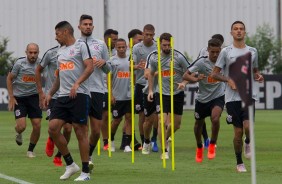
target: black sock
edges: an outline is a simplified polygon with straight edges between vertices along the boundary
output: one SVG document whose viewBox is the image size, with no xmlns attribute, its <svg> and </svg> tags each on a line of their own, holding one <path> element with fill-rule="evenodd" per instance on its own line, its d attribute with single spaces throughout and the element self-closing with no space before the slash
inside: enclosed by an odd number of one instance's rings
<svg viewBox="0 0 282 184">
<path fill-rule="evenodd" d="M 104 146 L 107 145 L 108 145 L 108 139 L 103 139 Z"/>
<path fill-rule="evenodd" d="M 29 144 L 28 151 L 29 151 L 33 152 L 34 148 L 35 148 L 36 144 L 30 143 Z"/>
<path fill-rule="evenodd" d="M 52 142 L 54 140 L 49 136 L 49 138 Z"/>
<path fill-rule="evenodd" d="M 125 135 L 125 146 L 130 146 L 131 138 L 132 140 L 132 135 Z"/>
<path fill-rule="evenodd" d="M 250 140 L 247 136 L 245 139 L 245 143 L 248 144 L 250 143 Z"/>
<path fill-rule="evenodd" d="M 152 142 L 156 142 L 157 141 L 158 129 L 157 128 L 153 128 L 153 134 L 151 140 Z"/>
<path fill-rule="evenodd" d="M 141 143 L 142 145 L 144 142 L 144 133 L 142 136 L 140 133 Z"/>
<path fill-rule="evenodd" d="M 145 137 L 144 141 L 146 144 L 150 144 L 150 139 L 146 139 Z"/>
<path fill-rule="evenodd" d="M 71 165 L 73 163 L 73 159 L 71 155 L 70 154 L 69 152 L 68 154 L 67 154 L 64 156 L 63 157 L 65 161 L 67 166 Z"/>
<path fill-rule="evenodd" d="M 165 148 L 165 152 L 168 152 L 167 148 Z"/>
<path fill-rule="evenodd" d="M 115 133 L 111 133 L 111 141 L 114 141 Z"/>
<path fill-rule="evenodd" d="M 89 162 L 82 162 L 82 172 L 87 173 L 89 173 Z"/>
<path fill-rule="evenodd" d="M 124 131 L 122 137 L 121 146 L 124 147 L 125 145 L 125 139 L 126 133 Z"/>
<path fill-rule="evenodd" d="M 89 145 L 89 156 L 93 156 L 92 155 L 96 146 L 95 144 L 95 146 L 90 144 Z"/>
<path fill-rule="evenodd" d="M 203 146 L 203 144 L 201 143 L 199 144 L 197 144 L 197 148 L 202 148 Z"/>
<path fill-rule="evenodd" d="M 60 151 L 59 150 L 55 156 L 56 157 L 61 157 L 62 155 Z"/>
<path fill-rule="evenodd" d="M 202 129 L 202 135 L 205 141 L 206 140 L 208 139 L 208 135 L 206 127 L 206 123 L 204 123 Z"/>
<path fill-rule="evenodd" d="M 216 144 L 216 141 L 212 140 L 210 140 L 210 144 Z"/>
<path fill-rule="evenodd" d="M 240 153 L 235 153 L 237 162 L 237 166 L 239 164 L 242 164 L 243 163 L 242 158 L 242 152 L 238 152 Z"/>
</svg>

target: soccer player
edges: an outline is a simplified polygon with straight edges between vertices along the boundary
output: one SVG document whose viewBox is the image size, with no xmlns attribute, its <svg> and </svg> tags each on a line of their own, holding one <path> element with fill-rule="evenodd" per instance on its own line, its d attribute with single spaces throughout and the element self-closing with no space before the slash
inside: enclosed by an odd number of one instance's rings
<svg viewBox="0 0 282 184">
<path fill-rule="evenodd" d="M 170 33 L 163 33 L 160 37 L 160 43 L 161 51 L 160 55 L 161 59 L 161 71 L 158 71 L 158 54 L 156 50 L 150 57 L 148 61 L 150 71 L 148 77 L 149 90 L 148 95 L 148 101 L 152 103 L 154 94 L 153 89 L 153 82 L 154 76 L 156 71 L 161 72 L 162 80 L 162 94 L 163 102 L 164 122 L 167 127 L 166 131 L 164 136 L 167 143 L 165 147 L 165 153 L 161 155 L 161 159 L 169 159 L 168 149 L 169 149 L 167 141 L 171 133 L 170 117 L 171 109 L 171 103 L 170 96 L 174 95 L 174 131 L 175 132 L 180 128 L 181 120 L 183 112 L 184 94 L 184 90 L 185 86 L 189 81 L 183 81 L 182 77 L 187 68 L 190 64 L 186 58 L 180 51 L 174 50 L 174 56 L 173 54 L 174 62 L 174 72 L 173 76 L 174 82 L 174 94 L 170 92 L 170 64 L 172 56 L 171 53 L 171 49 L 170 40 L 172 36 Z M 159 93 L 156 94 L 157 99 L 156 100 L 158 105 L 157 110 L 159 113 L 160 105 Z M 159 138 L 161 143 L 161 137 L 162 135 L 160 123 L 159 122 L 158 132 Z"/>
<path fill-rule="evenodd" d="M 39 104 L 41 109 L 45 109 L 44 104 L 45 94 L 49 94 L 48 93 L 51 88 L 54 82 L 56 77 L 57 61 L 57 52 L 59 48 L 59 46 L 57 46 L 50 49 L 44 54 L 42 59 L 36 69 L 35 74 L 35 75 L 37 90 L 39 94 Z M 54 151 L 54 143 L 50 136 L 47 138 L 45 151 L 47 155 L 47 156 L 51 157 L 53 155 Z M 68 142 L 69 142 L 71 135 L 72 128 L 71 124 L 67 123 L 64 126 L 63 130 L 63 134 Z M 49 120 L 49 117 L 58 95 L 57 91 L 52 97 L 52 99 L 49 104 L 47 108 L 47 116 L 46 120 Z M 53 163 L 57 166 L 63 166 L 61 158 L 61 154 L 59 150 L 58 151 L 53 160 Z M 45 83 L 45 92 L 43 92 L 42 87 L 42 82 L 41 74 L 43 73 L 44 69 L 46 70 Z"/>
<path fill-rule="evenodd" d="M 213 38 L 208 41 L 208 56 L 203 56 L 199 58 L 194 62 L 189 67 L 186 73 L 184 74 L 183 79 L 192 82 L 199 82 L 199 88 L 198 93 L 196 99 L 194 116 L 195 120 L 194 131 L 197 146 L 195 158 L 196 162 L 202 162 L 203 158 L 203 151 L 204 149 L 201 137 L 202 129 L 205 122 L 206 117 L 210 116 L 212 125 L 212 133 L 210 143 L 208 147 L 208 153 L 207 157 L 210 159 L 214 159 L 216 155 L 216 143 L 220 126 L 220 117 L 224 107 L 224 96 L 225 84 L 213 79 L 210 75 L 214 67 L 216 61 L 221 50 L 221 41 L 215 38 Z M 196 78 L 195 73 L 198 73 Z"/>
<path fill-rule="evenodd" d="M 107 29 L 104 33 L 104 40 L 109 50 L 111 50 L 112 56 L 116 55 L 116 52 L 115 45 L 118 38 L 118 31 L 116 30 L 111 29 Z M 108 41 L 109 38 L 111 38 L 111 48 L 109 48 Z"/>
<path fill-rule="evenodd" d="M 127 48 L 125 40 L 121 38 L 117 40 L 116 45 L 117 55 L 113 56 L 109 61 L 111 66 L 112 74 L 112 96 L 111 100 L 113 105 L 112 110 L 113 119 L 111 129 L 111 151 L 114 152 L 115 150 L 114 137 L 118 127 L 124 115 L 125 118 L 126 135 L 124 152 L 131 152 L 130 143 L 132 134 L 131 133 L 132 124 L 131 121 L 131 101 L 130 80 L 129 62 L 128 61 L 129 57 L 126 53 Z"/>
<path fill-rule="evenodd" d="M 146 86 L 146 81 L 144 77 L 144 72 L 146 60 L 148 55 L 153 51 L 157 49 L 157 46 L 154 40 L 155 30 L 154 26 L 150 24 L 148 24 L 144 26 L 143 31 L 143 41 L 133 46 L 133 52 L 134 68 L 136 76 L 134 101 L 135 105 L 135 113 L 139 114 L 139 118 L 138 122 L 140 135 L 142 144 L 144 143 L 144 136 L 143 125 L 145 121 L 143 95 L 142 89 Z"/>
<path fill-rule="evenodd" d="M 74 31 L 70 23 L 66 21 L 61 21 L 55 27 L 56 39 L 60 45 L 65 45 L 57 52 L 59 70 L 58 71 L 58 76 L 51 89 L 46 97 L 46 101 L 47 105 L 57 90 L 59 89 L 59 94 L 54 106 L 50 115 L 49 130 L 48 129 L 49 134 L 62 154 L 67 166 L 64 174 L 59 178 L 64 181 L 80 170 L 79 166 L 74 162 L 67 145 L 67 141 L 60 131 L 63 125 L 67 122 L 72 122 L 73 127 L 78 141 L 79 148 L 82 165 L 82 171 L 79 177 L 74 180 L 77 181 L 84 181 L 90 179 L 89 168 L 89 153 L 88 130 L 87 121 L 89 109 L 90 94 L 88 89 L 89 85 L 87 80 L 93 71 L 93 63 L 89 48 L 86 42 L 83 42 L 75 39 L 73 35 Z"/>
<path fill-rule="evenodd" d="M 35 78 L 35 68 L 39 63 L 40 59 L 38 58 L 39 50 L 39 46 L 34 43 L 29 43 L 26 48 L 26 57 L 22 57 L 17 60 L 9 73 L 7 77 L 7 88 L 9 96 L 9 101 L 8 108 L 10 111 L 14 111 L 16 122 L 15 129 L 17 133 L 16 136 L 16 142 L 19 146 L 23 144 L 22 135 L 26 128 L 26 115 L 30 120 L 33 128 L 30 137 L 30 141 L 27 153 L 27 157 L 31 158 L 35 157 L 34 149 L 39 139 L 40 135 L 41 124 L 42 112 L 39 106 L 39 98 L 38 93 L 36 89 Z"/>
<path fill-rule="evenodd" d="M 92 33 L 94 28 L 93 24 L 93 20 L 92 16 L 83 14 L 85 15 L 81 15 L 78 28 L 81 32 L 81 37 L 79 40 L 83 41 L 87 43 L 91 51 L 93 61 L 94 69 L 93 73 L 89 76 L 89 88 L 91 95 L 91 103 L 89 117 L 90 115 L 90 121 L 91 133 L 89 139 L 89 165 L 90 171 L 93 169 L 94 165 L 93 166 L 92 155 L 94 150 L 100 137 L 100 133 L 102 124 L 103 101 L 105 93 L 104 78 L 104 73 L 107 74 L 110 70 L 110 66 L 105 62 L 109 59 L 108 54 L 108 50 L 106 45 L 104 41 L 93 38 Z"/>
<path fill-rule="evenodd" d="M 242 101 L 234 83 L 228 76 L 229 72 L 229 66 L 236 61 L 236 58 L 250 52 L 252 56 L 253 70 L 254 79 L 260 81 L 258 82 L 263 82 L 263 76 L 259 73 L 258 68 L 258 54 L 256 49 L 245 44 L 245 40 L 246 31 L 244 23 L 241 21 L 235 21 L 231 26 L 231 34 L 233 38 L 233 44 L 227 47 L 223 48 L 217 60 L 214 68 L 212 73 L 212 77 L 217 80 L 222 81 L 227 83 L 225 95 L 226 107 L 228 115 L 226 119 L 228 124 L 233 124 L 234 132 L 234 137 L 233 141 L 234 147 L 237 163 L 237 168 L 236 166 L 238 172 L 245 172 L 247 171 L 243 162 L 242 157 L 243 138 L 243 134 L 245 131 L 244 150 L 244 154 L 247 159 L 250 159 L 251 155 L 250 145 L 249 124 L 248 109 L 242 109 Z M 253 92 L 253 99 L 257 101 L 257 97 L 254 90 Z M 224 75 L 220 74 L 221 70 L 224 70 Z"/>
</svg>

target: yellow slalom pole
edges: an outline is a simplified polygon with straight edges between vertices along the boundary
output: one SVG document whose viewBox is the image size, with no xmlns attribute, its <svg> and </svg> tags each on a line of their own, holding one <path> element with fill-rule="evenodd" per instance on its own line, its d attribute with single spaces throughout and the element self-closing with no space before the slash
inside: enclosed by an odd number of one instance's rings
<svg viewBox="0 0 282 184">
<path fill-rule="evenodd" d="M 158 55 L 158 81 L 159 85 L 160 99 L 160 112 L 161 130 L 162 146 L 162 157 L 166 154 L 165 153 L 165 145 L 164 128 L 164 123 L 163 110 L 163 106 L 162 89 L 162 78 L 161 73 L 162 75 L 161 64 L 161 53 L 160 44 L 160 40 L 161 39 L 157 38 Z M 167 159 L 163 158 L 162 159 L 163 163 L 163 168 L 166 168 L 166 160 Z"/>
<path fill-rule="evenodd" d="M 175 169 L 175 159 L 174 150 L 175 152 L 174 145 L 175 141 L 174 136 L 174 40 L 172 36 L 170 41 L 171 49 L 171 54 L 170 71 L 170 82 L 171 100 L 171 112 L 170 116 L 171 120 L 170 119 L 171 129 L 171 134 L 172 142 L 171 140 L 172 154 L 172 171 L 176 170 Z"/>
<path fill-rule="evenodd" d="M 108 151 L 108 156 L 111 157 L 111 122 L 112 120 L 111 115 L 111 95 L 112 91 L 111 78 L 111 73 L 110 71 L 107 75 L 108 83 L 108 146 L 109 144 Z M 111 58 L 112 54 L 111 49 L 111 38 L 108 38 L 109 57 Z"/>
<path fill-rule="evenodd" d="M 132 52 L 133 42 L 132 38 L 130 38 L 130 67 L 131 83 L 131 115 L 132 123 L 131 121 L 132 125 L 132 141 L 131 139 L 132 147 L 131 145 L 132 151 L 132 163 L 134 163 L 134 156 L 135 158 L 134 153 L 135 155 L 134 146 L 134 138 L 135 122 L 134 124 L 135 120 L 134 105 L 134 77 L 133 64 L 134 66 L 133 56 Z"/>
</svg>

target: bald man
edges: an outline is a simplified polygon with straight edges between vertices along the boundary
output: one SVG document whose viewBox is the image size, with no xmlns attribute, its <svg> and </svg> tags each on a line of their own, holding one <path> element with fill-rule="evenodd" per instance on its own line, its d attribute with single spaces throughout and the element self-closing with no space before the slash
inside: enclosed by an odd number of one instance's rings
<svg viewBox="0 0 282 184">
<path fill-rule="evenodd" d="M 15 128 L 16 132 L 16 142 L 19 146 L 23 144 L 22 134 L 26 127 L 26 115 L 30 119 L 33 128 L 30 137 L 30 141 L 27 153 L 27 157 L 31 158 L 35 157 L 34 151 L 33 151 L 39 139 L 40 135 L 42 112 L 39 106 L 39 96 L 36 88 L 35 77 L 35 69 L 41 60 L 38 58 L 39 50 L 39 46 L 34 43 L 29 43 L 26 48 L 26 56 L 18 59 L 13 66 L 8 74 L 7 79 L 7 86 L 9 97 L 9 101 L 8 108 L 10 111 L 14 111 L 16 122 Z"/>
</svg>

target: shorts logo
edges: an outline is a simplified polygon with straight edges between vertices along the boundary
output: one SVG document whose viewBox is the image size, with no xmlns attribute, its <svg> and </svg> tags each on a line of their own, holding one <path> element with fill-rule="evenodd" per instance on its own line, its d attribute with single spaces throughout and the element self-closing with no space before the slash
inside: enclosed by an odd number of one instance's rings
<svg viewBox="0 0 282 184">
<path fill-rule="evenodd" d="M 116 117 L 118 116 L 118 111 L 117 110 L 113 110 L 113 116 Z"/>
<path fill-rule="evenodd" d="M 28 83 L 35 83 L 36 81 L 35 80 L 35 76 L 33 75 L 23 75 L 22 77 L 22 81 Z"/>
<path fill-rule="evenodd" d="M 46 112 L 48 117 L 49 115 L 50 117 L 51 111 L 51 109 L 48 109 Z"/>
<path fill-rule="evenodd" d="M 232 116 L 230 115 L 228 115 L 226 119 L 226 120 L 228 123 L 232 123 Z"/>
<path fill-rule="evenodd" d="M 117 78 L 130 78 L 130 72 L 126 72 L 120 71 L 117 73 Z"/>
<path fill-rule="evenodd" d="M 20 110 L 16 110 L 15 112 L 15 116 L 20 116 L 21 114 Z"/>
<path fill-rule="evenodd" d="M 148 113 L 147 114 L 147 109 L 144 109 L 144 114 L 147 115 Z"/>
<path fill-rule="evenodd" d="M 157 105 L 156 107 L 156 111 L 159 112 L 160 112 L 160 105 Z"/>
<path fill-rule="evenodd" d="M 69 61 L 66 62 L 60 61 L 60 65 L 59 66 L 61 71 L 66 70 L 74 70 L 75 68 L 75 66 L 73 62 Z"/>
<path fill-rule="evenodd" d="M 136 104 L 135 108 L 138 112 L 139 110 L 140 112 L 141 108 L 140 104 Z"/>
<path fill-rule="evenodd" d="M 199 119 L 200 117 L 199 113 L 195 112 L 194 115 L 195 119 Z"/>
<path fill-rule="evenodd" d="M 105 102 L 103 102 L 103 108 L 105 108 Z"/>
</svg>

